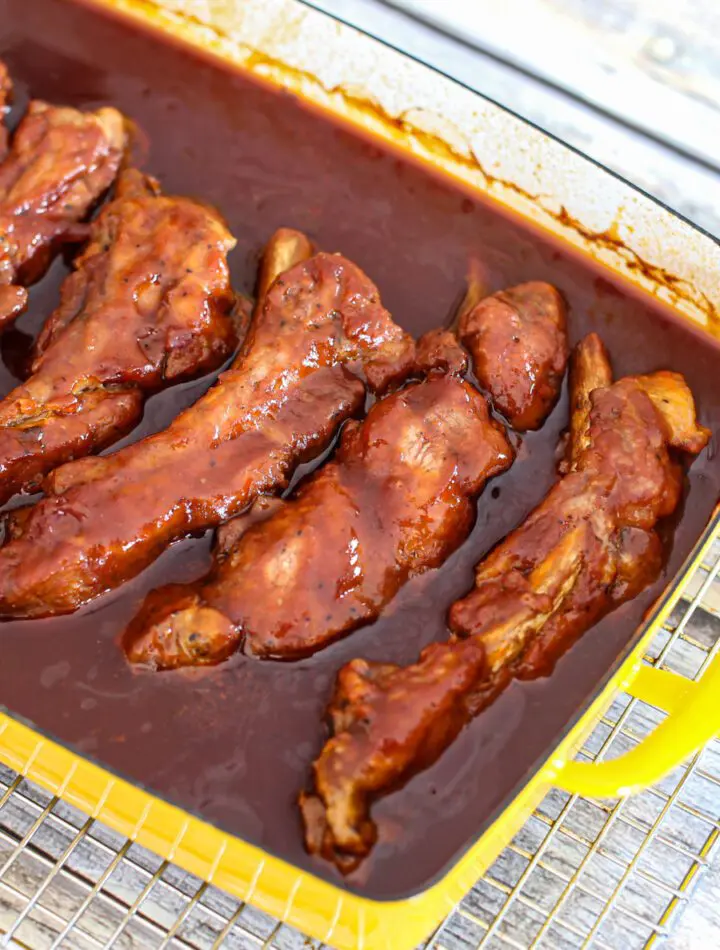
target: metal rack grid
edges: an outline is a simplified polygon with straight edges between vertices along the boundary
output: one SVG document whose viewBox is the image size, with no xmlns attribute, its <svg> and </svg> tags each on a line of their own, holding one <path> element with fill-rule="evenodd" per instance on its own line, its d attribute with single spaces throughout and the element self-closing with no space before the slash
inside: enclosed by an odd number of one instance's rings
<svg viewBox="0 0 720 950">
<path fill-rule="evenodd" d="M 553 790 L 499 858 L 426 944 L 427 950 L 525 950 L 529 948 L 623 950 L 646 947 L 667 934 L 698 876 L 711 858 L 720 829 L 720 742 L 716 741 L 648 792 L 621 801 L 592 801 Z M 0 930 L 3 946 L 50 950 L 92 950 L 96 948 L 202 950 L 290 950 L 321 947 L 279 921 L 211 887 L 68 806 L 10 770 L 0 767 Z M 687 587 L 685 596 L 653 643 L 647 661 L 696 679 L 720 648 L 720 540 Z M 594 730 L 579 756 L 593 760 L 625 751 L 655 727 L 663 714 L 641 702 L 620 694 Z"/>
</svg>

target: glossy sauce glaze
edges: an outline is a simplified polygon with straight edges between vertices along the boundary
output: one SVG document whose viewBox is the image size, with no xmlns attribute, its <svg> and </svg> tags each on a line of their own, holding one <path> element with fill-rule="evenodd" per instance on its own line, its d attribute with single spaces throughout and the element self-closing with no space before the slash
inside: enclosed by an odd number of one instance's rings
<svg viewBox="0 0 720 950">
<path fill-rule="evenodd" d="M 294 100 L 61 0 L 0 0 L 0 50 L 17 84 L 14 124 L 28 95 L 90 107 L 112 104 L 133 117 L 148 135 L 146 166 L 169 192 L 199 197 L 219 206 L 239 244 L 230 257 L 235 288 L 248 293 L 253 286 L 260 248 L 277 226 L 306 230 L 322 248 L 340 251 L 369 274 L 397 322 L 417 335 L 446 322 L 460 300 L 470 258 L 478 260 L 490 291 L 531 280 L 547 280 L 561 289 L 568 303 L 571 343 L 590 330 L 598 330 L 611 352 L 616 376 L 670 366 L 688 376 L 704 424 L 720 432 L 720 348 L 681 324 L 649 297 L 640 298 L 571 252 L 431 174 L 311 113 Z M 194 579 L 208 571 L 210 536 L 180 541 L 134 581 L 77 613 L 60 619 L 2 623 L 1 702 L 50 734 L 232 833 L 332 880 L 340 880 L 334 867 L 305 855 L 295 798 L 325 737 L 320 722 L 338 668 L 354 656 L 399 663 L 412 661 L 425 643 L 446 638 L 446 607 L 472 587 L 474 564 L 540 501 L 555 477 L 555 446 L 568 418 L 565 394 L 541 431 L 523 436 L 515 465 L 485 489 L 472 537 L 442 568 L 410 581 L 380 620 L 306 660 L 282 664 L 237 655 L 217 669 L 156 674 L 133 671 L 116 643 L 148 591 L 164 583 Z M 686 502 L 674 530 L 667 528 L 668 563 L 661 581 L 597 625 L 561 661 L 551 679 L 515 684 L 464 732 L 435 765 L 374 808 L 381 839 L 373 854 L 345 883 L 372 897 L 399 898 L 428 884 L 473 841 L 596 690 L 598 683 L 628 646 L 644 613 L 691 550 L 718 499 L 720 475 L 714 454 L 717 435 L 688 472 Z M 65 265 L 57 260 L 42 283 L 31 290 L 29 312 L 0 339 L 0 392 L 7 393 L 24 371 L 29 344 L 55 303 Z M 163 426 L 211 384 L 208 377 L 151 398 L 132 440 Z"/>
</svg>

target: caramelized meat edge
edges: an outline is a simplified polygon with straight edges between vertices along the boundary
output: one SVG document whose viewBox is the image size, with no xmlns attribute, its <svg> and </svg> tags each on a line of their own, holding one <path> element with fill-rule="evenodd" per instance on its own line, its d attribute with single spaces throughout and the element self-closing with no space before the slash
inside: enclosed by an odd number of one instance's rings
<svg viewBox="0 0 720 950">
<path fill-rule="evenodd" d="M 129 579 L 153 561 L 170 542 L 186 533 L 213 527 L 241 512 L 258 495 L 281 491 L 296 465 L 327 446 L 340 423 L 363 408 L 366 382 L 376 393 L 404 380 L 414 367 L 414 341 L 392 321 L 371 281 L 352 263 L 337 255 L 321 253 L 298 264 L 277 278 L 256 310 L 248 335 L 233 365 L 197 403 L 178 416 L 167 429 L 106 457 L 81 460 L 59 468 L 45 483 L 51 496 L 39 502 L 24 519 L 13 539 L 0 551 L 0 616 L 30 617 L 68 612 Z"/>
<path fill-rule="evenodd" d="M 608 353 L 600 337 L 595 333 L 590 333 L 575 347 L 570 367 L 570 410 L 571 422 L 568 436 L 567 457 L 560 467 L 560 471 L 564 474 L 577 468 L 578 461 L 589 445 L 589 433 L 591 402 L 592 393 L 597 389 L 609 387 L 612 383 L 612 371 Z"/>
</svg>

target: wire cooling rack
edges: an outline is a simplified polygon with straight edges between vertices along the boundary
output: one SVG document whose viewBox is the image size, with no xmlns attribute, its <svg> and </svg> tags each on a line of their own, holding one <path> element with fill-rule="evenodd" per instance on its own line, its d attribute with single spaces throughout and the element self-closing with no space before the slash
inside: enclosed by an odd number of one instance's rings
<svg viewBox="0 0 720 950">
<path fill-rule="evenodd" d="M 710 860 L 720 828 L 720 742 L 716 741 L 649 791 L 621 801 L 592 801 L 553 790 L 500 857 L 425 945 L 428 950 L 525 950 L 529 948 L 623 950 L 647 947 L 668 933 L 700 873 Z M 0 932 L 3 946 L 48 950 L 94 950 L 98 948 L 200 950 L 297 950 L 322 946 L 276 920 L 217 890 L 115 833 L 7 769 L 0 768 Z M 653 643 L 647 661 L 695 679 L 720 648 L 720 540 L 686 588 L 685 596 Z M 638 700 L 620 694 L 597 726 L 580 753 L 587 760 L 616 755 L 633 746 L 658 724 L 663 714 Z"/>
</svg>

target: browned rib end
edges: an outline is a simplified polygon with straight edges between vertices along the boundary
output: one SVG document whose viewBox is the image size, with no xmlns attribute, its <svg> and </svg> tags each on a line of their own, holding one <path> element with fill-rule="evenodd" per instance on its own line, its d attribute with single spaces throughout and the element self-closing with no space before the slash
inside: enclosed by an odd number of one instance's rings
<svg viewBox="0 0 720 950">
<path fill-rule="evenodd" d="M 301 232 L 288 228 L 280 228 L 272 235 L 263 252 L 257 283 L 257 295 L 259 302 L 264 299 L 271 286 L 280 275 L 295 265 L 310 258 L 313 253 L 313 246 L 309 239 Z"/>
<path fill-rule="evenodd" d="M 570 439 L 568 449 L 567 470 L 574 470 L 582 453 L 589 443 L 589 421 L 591 405 L 590 396 L 595 389 L 607 387 L 612 384 L 612 371 L 608 353 L 598 334 L 591 333 L 577 344 L 572 354 L 570 372 Z"/>
</svg>

